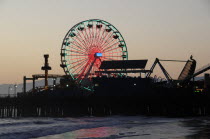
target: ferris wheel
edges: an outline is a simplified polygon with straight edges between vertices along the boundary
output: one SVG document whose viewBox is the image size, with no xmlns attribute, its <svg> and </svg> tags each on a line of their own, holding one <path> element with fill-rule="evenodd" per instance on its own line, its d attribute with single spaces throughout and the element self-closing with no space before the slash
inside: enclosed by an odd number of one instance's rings
<svg viewBox="0 0 210 139">
<path fill-rule="evenodd" d="M 86 79 L 90 79 L 98 75 L 94 71 L 100 71 L 99 67 L 100 67 L 102 61 L 107 60 L 105 61 L 116 60 L 127 60 L 128 54 L 126 44 L 122 36 L 118 30 L 114 26 L 107 22 L 102 20 L 96 19 L 92 19 L 90 20 L 82 21 L 71 28 L 67 33 L 63 41 L 61 49 L 61 66 L 64 70 L 65 74 L 70 76 L 74 80 L 75 80 L 79 83 Z"/>
</svg>

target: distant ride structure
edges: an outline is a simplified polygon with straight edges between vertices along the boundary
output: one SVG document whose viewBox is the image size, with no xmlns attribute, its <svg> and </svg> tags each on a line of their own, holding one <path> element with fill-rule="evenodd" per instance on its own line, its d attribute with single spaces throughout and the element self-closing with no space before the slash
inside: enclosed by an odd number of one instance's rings
<svg viewBox="0 0 210 139">
<path fill-rule="evenodd" d="M 102 61 L 123 60 L 128 60 L 128 53 L 126 44 L 124 39 L 120 32 L 111 24 L 105 21 L 98 19 L 91 19 L 89 20 L 83 21 L 77 24 L 70 29 L 67 33 L 63 40 L 61 48 L 61 66 L 64 70 L 65 74 L 70 76 L 70 78 L 74 80 L 79 84 L 81 84 L 87 81 L 92 79 L 92 77 L 96 77 L 98 73 L 94 71 L 100 71 L 104 69 L 99 69 L 100 65 L 101 65 Z"/>
</svg>

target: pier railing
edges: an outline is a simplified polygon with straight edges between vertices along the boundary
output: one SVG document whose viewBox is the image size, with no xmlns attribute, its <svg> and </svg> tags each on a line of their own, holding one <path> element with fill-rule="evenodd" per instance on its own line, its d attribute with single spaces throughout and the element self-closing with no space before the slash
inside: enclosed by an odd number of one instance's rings
<svg viewBox="0 0 210 139">
<path fill-rule="evenodd" d="M 17 97 L 17 94 L 0 94 L 0 98 L 11 97 Z"/>
</svg>

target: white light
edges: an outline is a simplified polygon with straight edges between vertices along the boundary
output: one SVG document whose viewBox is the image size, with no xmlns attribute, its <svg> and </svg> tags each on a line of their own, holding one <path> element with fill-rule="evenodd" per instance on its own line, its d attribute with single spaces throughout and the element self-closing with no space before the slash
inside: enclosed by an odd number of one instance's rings
<svg viewBox="0 0 210 139">
<path fill-rule="evenodd" d="M 134 83 L 134 86 L 136 86 L 136 83 Z"/>
</svg>

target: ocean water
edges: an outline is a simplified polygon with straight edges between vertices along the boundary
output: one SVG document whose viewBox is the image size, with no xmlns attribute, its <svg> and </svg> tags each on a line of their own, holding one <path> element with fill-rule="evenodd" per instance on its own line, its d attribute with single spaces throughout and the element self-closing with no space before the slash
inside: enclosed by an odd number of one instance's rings
<svg viewBox="0 0 210 139">
<path fill-rule="evenodd" d="M 194 118 L 173 118 L 157 117 L 135 116 L 111 116 L 109 117 L 90 117 L 68 118 L 28 118 L 12 119 L 8 118 L 4 119 L 0 119 L 0 139 L 26 139 L 30 138 L 37 139 L 195 139 L 199 138 L 204 139 L 210 138 L 209 131 L 210 119 L 206 117 Z"/>
</svg>

